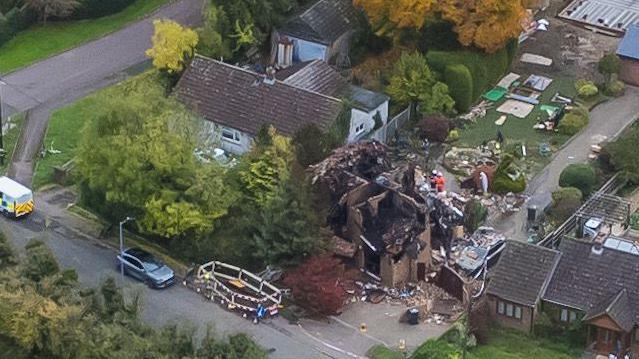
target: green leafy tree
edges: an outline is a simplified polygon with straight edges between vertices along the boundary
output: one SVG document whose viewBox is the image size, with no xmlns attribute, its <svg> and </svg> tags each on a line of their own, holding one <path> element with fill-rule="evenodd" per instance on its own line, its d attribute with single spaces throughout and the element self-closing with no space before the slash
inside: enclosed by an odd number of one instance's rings
<svg viewBox="0 0 639 359">
<path fill-rule="evenodd" d="M 76 8 L 81 4 L 75 0 L 24 0 L 24 5 L 38 14 L 42 22 L 46 25 L 48 19 L 51 17 L 65 18 L 71 15 Z"/>
<path fill-rule="evenodd" d="M 198 36 L 196 32 L 191 29 L 184 27 L 178 23 L 170 20 L 156 20 L 154 23 L 155 32 L 152 38 L 152 47 L 146 51 L 146 55 L 153 59 L 153 65 L 159 70 L 166 71 L 169 73 L 177 73 L 181 72 L 188 61 L 194 54 L 194 50 L 198 42 Z"/>
<path fill-rule="evenodd" d="M 600 157 L 600 161 L 604 168 L 610 172 L 624 172 L 630 181 L 635 184 L 639 184 L 639 156 L 636 156 L 637 146 L 639 142 L 639 126 L 633 125 L 621 136 L 617 140 L 607 143 L 604 147 Z"/>
<path fill-rule="evenodd" d="M 571 164 L 564 169 L 560 174 L 559 183 L 560 187 L 573 187 L 578 189 L 582 192 L 583 196 L 588 196 L 594 189 L 597 183 L 597 177 L 594 168 L 588 164 Z"/>
<path fill-rule="evenodd" d="M 621 61 L 619 57 L 614 53 L 610 53 L 603 56 L 598 63 L 597 69 L 605 78 L 606 83 L 610 83 L 613 78 L 613 76 L 618 74 L 620 70 L 621 66 Z"/>
<path fill-rule="evenodd" d="M 552 193 L 552 206 L 549 213 L 556 219 L 558 223 L 561 223 L 568 219 L 581 205 L 583 195 L 580 189 L 573 187 L 564 187 Z"/>
<path fill-rule="evenodd" d="M 438 81 L 435 74 L 431 70 L 425 57 L 419 53 L 410 54 L 404 53 L 395 65 L 390 78 L 390 82 L 386 90 L 393 99 L 399 103 L 404 105 L 409 104 L 419 104 L 420 110 L 423 114 L 448 113 L 453 109 L 454 101 L 448 93 L 448 87 L 443 83 Z"/>
<path fill-rule="evenodd" d="M 229 34 L 227 32 L 230 27 L 224 9 L 213 4 L 208 3 L 204 13 L 204 25 L 198 30 L 199 40 L 197 47 L 198 53 L 213 58 L 220 58 L 227 59 L 232 57 L 233 52 L 231 49 Z"/>
</svg>

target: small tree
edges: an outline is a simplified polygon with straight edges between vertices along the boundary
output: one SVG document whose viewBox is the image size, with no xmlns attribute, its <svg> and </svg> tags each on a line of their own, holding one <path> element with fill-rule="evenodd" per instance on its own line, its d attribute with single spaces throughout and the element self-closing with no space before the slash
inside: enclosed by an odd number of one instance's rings
<svg viewBox="0 0 639 359">
<path fill-rule="evenodd" d="M 579 189 L 574 187 L 564 187 L 552 193 L 552 200 L 553 198 L 552 206 L 549 213 L 560 223 L 567 219 L 580 207 L 583 195 Z"/>
<path fill-rule="evenodd" d="M 330 315 L 339 313 L 344 303 L 347 294 L 340 284 L 340 278 L 344 271 L 343 264 L 337 259 L 327 255 L 312 257 L 296 269 L 288 273 L 284 279 L 284 284 L 290 288 L 295 299 L 309 308 L 325 315 Z"/>
<path fill-rule="evenodd" d="M 592 166 L 588 164 L 571 164 L 564 169 L 560 175 L 559 184 L 562 187 L 574 187 L 580 190 L 584 196 L 588 196 L 594 188 L 597 182 L 596 174 Z"/>
<path fill-rule="evenodd" d="M 603 56 L 600 60 L 598 64 L 598 70 L 605 78 L 606 83 L 608 83 L 612 80 L 613 76 L 619 73 L 621 66 L 621 62 L 618 56 L 614 53 L 610 53 Z"/>
<path fill-rule="evenodd" d="M 418 124 L 420 137 L 428 139 L 430 141 L 440 142 L 444 142 L 447 138 L 450 130 L 450 121 L 446 118 L 442 116 L 427 116 Z"/>
<path fill-rule="evenodd" d="M 299 129 L 293 136 L 293 142 L 296 159 L 300 166 L 305 168 L 324 159 L 328 153 L 325 142 L 326 135 L 314 124 L 308 124 Z"/>
<path fill-rule="evenodd" d="M 153 59 L 153 65 L 159 70 L 168 72 L 169 74 L 181 72 L 188 61 L 193 55 L 196 46 L 198 42 L 198 36 L 196 32 L 188 28 L 182 26 L 176 22 L 169 20 L 156 20 L 154 23 L 155 31 L 152 40 L 152 47 L 146 51 L 146 55 Z"/>
<path fill-rule="evenodd" d="M 41 21 L 46 25 L 48 18 L 52 16 L 60 18 L 65 18 L 71 15 L 76 8 L 81 4 L 75 0 L 24 0 L 24 5 L 38 14 Z"/>
</svg>

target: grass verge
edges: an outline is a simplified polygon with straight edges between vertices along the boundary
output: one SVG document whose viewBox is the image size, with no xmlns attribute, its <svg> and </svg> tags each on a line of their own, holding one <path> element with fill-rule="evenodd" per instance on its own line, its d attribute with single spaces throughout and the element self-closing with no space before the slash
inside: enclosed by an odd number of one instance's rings
<svg viewBox="0 0 639 359">
<path fill-rule="evenodd" d="M 5 73 L 28 65 L 40 60 L 78 46 L 83 43 L 93 40 L 123 27 L 127 24 L 140 18 L 169 1 L 167 0 L 138 0 L 117 14 L 100 18 L 75 21 L 51 22 L 45 26 L 35 25 L 26 30 L 19 33 L 11 40 L 0 48 L 0 73 Z"/>
<path fill-rule="evenodd" d="M 373 359 L 403 359 L 406 357 L 402 353 L 392 350 L 383 345 L 376 345 L 369 349 L 367 353 L 367 357 Z"/>
<path fill-rule="evenodd" d="M 18 139 L 25 119 L 25 113 L 20 113 L 9 117 L 8 121 L 11 125 L 4 135 L 3 140 L 4 149 L 6 150 L 6 154 L 4 163 L 0 167 L 0 172 L 5 173 L 10 162 Z"/>
</svg>

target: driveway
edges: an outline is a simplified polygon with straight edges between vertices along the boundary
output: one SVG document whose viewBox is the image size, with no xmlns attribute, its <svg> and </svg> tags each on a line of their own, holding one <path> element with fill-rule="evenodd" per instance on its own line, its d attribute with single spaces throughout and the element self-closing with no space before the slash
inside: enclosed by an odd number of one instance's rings
<svg viewBox="0 0 639 359">
<path fill-rule="evenodd" d="M 152 21 L 159 18 L 169 18 L 188 26 L 195 26 L 201 22 L 202 0 L 182 0 L 172 2 L 162 7 L 148 17 L 109 35 L 9 74 L 1 77 L 6 84 L 2 89 L 3 103 L 9 107 L 9 112 L 19 112 L 30 110 L 30 115 L 23 128 L 23 133 L 9 171 L 10 175 L 26 185 L 31 183 L 33 164 L 33 159 L 38 153 L 41 147 L 50 113 L 54 110 L 85 96 L 90 93 L 126 78 L 131 71 L 137 71 L 136 67 L 147 60 L 144 53 L 151 45 L 150 41 L 153 31 Z"/>
<path fill-rule="evenodd" d="M 589 125 L 564 146 L 554 157 L 550 164 L 545 167 L 543 171 L 533 178 L 528 185 L 526 193 L 530 196 L 528 203 L 536 206 L 541 209 L 546 208 L 552 201 L 551 193 L 560 187 L 558 183 L 562 170 L 570 164 L 587 162 L 590 151 L 591 145 L 597 144 L 614 139 L 629 125 L 639 118 L 639 89 L 635 87 L 628 87 L 624 96 L 609 101 L 596 107 L 591 113 Z M 505 219 L 496 219 L 492 225 L 507 235 L 509 239 L 522 240 L 527 240 L 525 228 L 526 222 L 526 211 L 523 210 Z"/>
</svg>

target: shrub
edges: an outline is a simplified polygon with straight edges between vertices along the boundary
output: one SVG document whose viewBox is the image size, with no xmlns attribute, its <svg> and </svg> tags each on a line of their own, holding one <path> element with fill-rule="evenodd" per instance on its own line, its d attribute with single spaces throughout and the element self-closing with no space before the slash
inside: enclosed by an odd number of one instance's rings
<svg viewBox="0 0 639 359">
<path fill-rule="evenodd" d="M 504 155 L 500 164 L 495 172 L 491 186 L 493 192 L 503 194 L 511 192 L 514 193 L 520 193 L 524 191 L 526 187 L 526 180 L 524 175 L 517 167 L 514 162 L 514 157 L 510 155 Z"/>
<path fill-rule="evenodd" d="M 74 12 L 73 18 L 80 19 L 97 18 L 117 13 L 121 11 L 134 2 L 136 0 L 80 0 L 81 6 Z"/>
<path fill-rule="evenodd" d="M 610 53 L 603 56 L 598 63 L 597 69 L 599 73 L 601 73 L 605 78 L 607 83 L 611 81 L 612 76 L 619 73 L 621 66 L 621 60 L 615 53 Z"/>
<path fill-rule="evenodd" d="M 419 129 L 419 134 L 422 139 L 425 138 L 430 141 L 439 142 L 443 142 L 446 140 L 450 130 L 450 122 L 447 118 L 440 116 L 428 116 L 423 119 L 418 125 Z"/>
<path fill-rule="evenodd" d="M 599 157 L 601 167 L 611 172 L 623 171 L 627 175 L 629 180 L 634 184 L 639 184 L 639 156 L 636 155 L 637 149 L 637 143 L 639 143 L 639 124 L 635 124 L 628 129 L 621 137 L 616 140 L 605 145 Z"/>
<path fill-rule="evenodd" d="M 4 234 L 0 232 L 0 270 L 7 266 L 12 265 L 16 263 L 13 249 L 11 245 Z"/>
<path fill-rule="evenodd" d="M 43 278 L 58 273 L 60 270 L 59 266 L 52 252 L 42 241 L 36 240 L 31 240 L 25 248 L 26 252 L 26 257 L 23 263 L 23 275 L 28 278 L 35 281 L 39 281 Z"/>
<path fill-rule="evenodd" d="M 447 65 L 444 74 L 444 81 L 448 86 L 451 97 L 455 100 L 455 107 L 458 112 L 463 113 L 468 111 L 473 101 L 473 80 L 472 75 L 467 67 L 461 64 Z"/>
<path fill-rule="evenodd" d="M 450 131 L 447 138 L 446 137 L 446 142 L 453 142 L 458 140 L 460 136 L 459 131 L 456 129 L 454 129 Z"/>
<path fill-rule="evenodd" d="M 589 195 L 592 191 L 597 183 L 596 174 L 592 166 L 588 164 L 571 164 L 564 169 L 560 175 L 559 184 L 562 187 L 574 187 L 580 190 L 584 197 Z"/>
<path fill-rule="evenodd" d="M 328 155 L 328 150 L 325 145 L 325 135 L 315 124 L 308 124 L 299 129 L 294 135 L 292 144 L 293 143 L 295 150 L 295 155 L 298 162 L 301 166 L 305 168 L 322 160 Z"/>
<path fill-rule="evenodd" d="M 625 85 L 622 81 L 616 80 L 611 80 L 606 86 L 605 93 L 607 94 L 605 95 L 617 97 L 622 95 L 625 91 Z"/>
<path fill-rule="evenodd" d="M 566 220 L 580 207 L 583 196 L 581 191 L 577 188 L 573 187 L 564 187 L 552 193 L 552 206 L 549 213 L 559 222 L 563 222 Z"/>
<path fill-rule="evenodd" d="M 474 233 L 481 224 L 485 219 L 488 213 L 487 209 L 483 205 L 479 200 L 474 199 L 466 203 L 464 210 L 464 226 L 468 233 Z"/>
<path fill-rule="evenodd" d="M 583 98 L 587 98 L 592 97 L 598 94 L 598 89 L 596 85 L 591 81 L 589 81 L 581 79 L 582 80 L 577 80 L 575 83 L 575 89 L 576 89 L 579 96 Z"/>
<path fill-rule="evenodd" d="M 587 110 L 579 108 L 572 111 L 564 116 L 561 120 L 558 127 L 559 132 L 565 135 L 569 135 L 570 136 L 574 135 L 587 126 L 589 121 L 589 115 Z"/>
<path fill-rule="evenodd" d="M 346 293 L 339 282 L 344 270 L 343 266 L 339 260 L 330 256 L 325 255 L 323 256 L 316 256 L 311 258 L 294 270 L 286 274 L 284 280 L 284 284 L 290 288 L 293 296 L 299 303 L 321 314 L 328 315 L 336 314 L 340 312 L 346 297 Z"/>
</svg>

